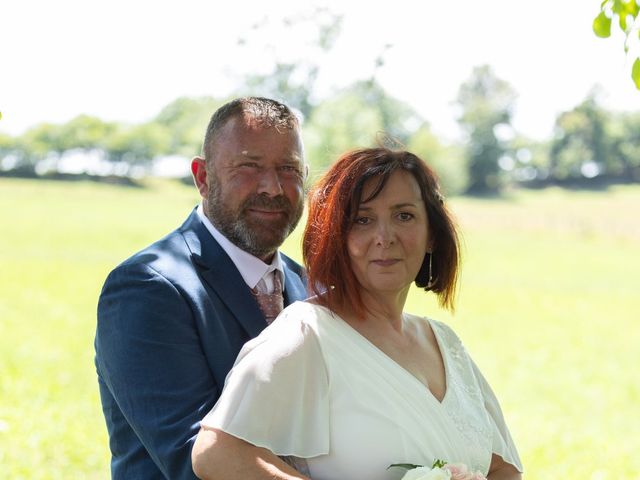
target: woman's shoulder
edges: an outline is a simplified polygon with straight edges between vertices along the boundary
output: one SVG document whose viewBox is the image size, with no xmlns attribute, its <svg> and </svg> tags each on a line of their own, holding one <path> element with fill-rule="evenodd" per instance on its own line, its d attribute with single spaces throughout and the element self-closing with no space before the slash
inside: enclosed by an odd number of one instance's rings
<svg viewBox="0 0 640 480">
<path fill-rule="evenodd" d="M 429 318 L 425 316 L 421 316 L 409 313 L 405 313 L 405 318 L 409 319 L 412 322 L 423 326 L 428 325 L 430 326 L 436 336 L 448 345 L 457 345 L 462 343 L 460 339 L 453 329 L 447 324 L 441 321 Z"/>
<path fill-rule="evenodd" d="M 331 315 L 330 310 L 315 301 L 313 297 L 303 301 L 297 301 L 287 306 L 273 323 L 274 324 L 303 324 L 307 326 L 314 327 L 317 320 Z"/>
<path fill-rule="evenodd" d="M 246 357 L 259 358 L 268 364 L 287 358 L 310 356 L 317 356 L 319 351 L 316 321 L 317 317 L 322 314 L 315 306 L 302 301 L 296 301 L 284 309 L 276 319 L 256 337 L 245 344 L 237 359 L 237 363 Z"/>
<path fill-rule="evenodd" d="M 246 344 L 253 348 L 266 343 L 272 346 L 279 346 L 282 348 L 292 348 L 300 345 L 308 341 L 309 337 L 313 337 L 317 336 L 317 320 L 328 313 L 324 307 L 305 301 L 296 301 L 286 307 L 272 323 L 262 331 L 260 335 Z"/>
<path fill-rule="evenodd" d="M 320 315 L 326 308 L 321 305 L 317 300 L 316 297 L 312 297 L 305 300 L 299 300 L 292 303 L 285 308 L 282 313 L 295 314 L 301 313 L 306 314 Z"/>
</svg>

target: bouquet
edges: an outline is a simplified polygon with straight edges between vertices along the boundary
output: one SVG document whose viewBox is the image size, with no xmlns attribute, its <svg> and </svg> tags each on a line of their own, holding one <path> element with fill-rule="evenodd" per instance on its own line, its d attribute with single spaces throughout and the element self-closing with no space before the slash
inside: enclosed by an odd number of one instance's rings
<svg viewBox="0 0 640 480">
<path fill-rule="evenodd" d="M 486 477 L 481 473 L 477 471 L 471 472 L 466 465 L 461 463 L 447 463 L 441 460 L 435 460 L 431 468 L 425 466 L 410 464 L 393 464 L 388 468 L 395 467 L 405 468 L 407 471 L 401 480 L 486 480 Z"/>
</svg>

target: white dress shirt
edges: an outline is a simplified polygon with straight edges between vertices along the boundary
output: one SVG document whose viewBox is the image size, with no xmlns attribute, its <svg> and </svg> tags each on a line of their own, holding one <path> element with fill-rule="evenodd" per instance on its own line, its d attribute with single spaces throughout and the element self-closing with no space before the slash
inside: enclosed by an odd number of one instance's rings
<svg viewBox="0 0 640 480">
<path fill-rule="evenodd" d="M 284 292 L 284 272 L 283 263 L 279 251 L 276 251 L 271 264 L 267 264 L 260 259 L 241 249 L 224 236 L 221 232 L 216 229 L 204 213 L 202 203 L 196 209 L 198 215 L 207 229 L 231 259 L 248 286 L 252 289 L 257 287 L 260 292 L 265 293 L 273 293 L 274 287 L 273 273 L 279 275 Z"/>
</svg>

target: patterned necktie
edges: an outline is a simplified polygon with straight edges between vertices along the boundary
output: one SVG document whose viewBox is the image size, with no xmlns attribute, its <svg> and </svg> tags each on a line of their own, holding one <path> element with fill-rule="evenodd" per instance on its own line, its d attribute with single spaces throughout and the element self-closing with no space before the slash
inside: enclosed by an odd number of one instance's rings
<svg viewBox="0 0 640 480">
<path fill-rule="evenodd" d="M 259 305 L 259 306 L 265 317 L 267 324 L 270 324 L 276 318 L 283 308 L 283 303 L 282 286 L 280 277 L 272 271 L 274 283 L 274 289 L 273 293 L 263 293 L 258 290 L 257 287 L 252 289 L 252 291 Z"/>
</svg>

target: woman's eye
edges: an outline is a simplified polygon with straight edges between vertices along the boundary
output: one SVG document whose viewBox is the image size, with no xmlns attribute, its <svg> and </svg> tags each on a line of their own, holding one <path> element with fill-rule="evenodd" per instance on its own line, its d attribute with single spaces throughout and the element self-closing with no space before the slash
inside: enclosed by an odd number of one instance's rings
<svg viewBox="0 0 640 480">
<path fill-rule="evenodd" d="M 414 215 L 410 213 L 406 212 L 402 212 L 398 214 L 398 218 L 403 221 L 408 221 L 414 218 Z"/>
<path fill-rule="evenodd" d="M 370 218 L 366 217 L 357 217 L 356 219 L 355 217 L 354 223 L 358 224 L 359 225 L 366 225 L 370 222 Z"/>
</svg>

